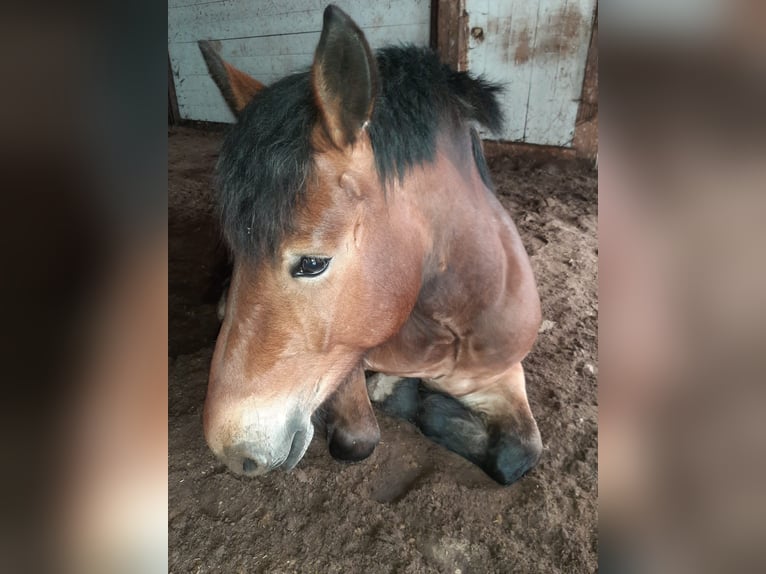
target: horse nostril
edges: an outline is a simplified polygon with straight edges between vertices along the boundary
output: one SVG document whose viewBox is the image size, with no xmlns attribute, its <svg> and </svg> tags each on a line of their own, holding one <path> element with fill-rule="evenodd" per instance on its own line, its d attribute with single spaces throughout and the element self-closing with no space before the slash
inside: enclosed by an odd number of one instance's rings
<svg viewBox="0 0 766 574">
<path fill-rule="evenodd" d="M 250 473 L 256 471 L 258 468 L 258 464 L 252 459 L 248 458 L 244 458 L 243 463 L 243 473 Z"/>
</svg>

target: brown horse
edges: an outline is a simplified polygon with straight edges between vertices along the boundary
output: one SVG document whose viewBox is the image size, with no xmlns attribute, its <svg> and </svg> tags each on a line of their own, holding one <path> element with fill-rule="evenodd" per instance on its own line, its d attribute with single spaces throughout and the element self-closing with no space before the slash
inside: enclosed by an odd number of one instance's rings
<svg viewBox="0 0 766 574">
<path fill-rule="evenodd" d="M 373 55 L 360 28 L 340 9 L 330 5 L 324 13 L 324 25 L 311 69 L 264 87 L 226 63 L 206 44 L 202 48 L 208 67 L 239 119 L 224 141 L 217 169 L 218 198 L 223 232 L 234 254 L 234 267 L 224 318 L 213 357 L 203 419 L 209 448 L 236 473 L 256 476 L 278 467 L 290 469 L 300 461 L 313 435 L 312 414 L 324 413 L 330 450 L 334 457 L 354 461 L 370 456 L 381 436 L 370 400 L 416 424 L 424 434 L 477 464 L 497 481 L 509 485 L 536 464 L 543 445 L 527 400 L 522 362 L 536 338 L 541 312 L 533 274 L 517 230 L 493 192 L 475 123 L 496 130 L 502 123 L 493 85 L 442 65 L 432 51 L 411 47 L 386 48 Z"/>
</svg>

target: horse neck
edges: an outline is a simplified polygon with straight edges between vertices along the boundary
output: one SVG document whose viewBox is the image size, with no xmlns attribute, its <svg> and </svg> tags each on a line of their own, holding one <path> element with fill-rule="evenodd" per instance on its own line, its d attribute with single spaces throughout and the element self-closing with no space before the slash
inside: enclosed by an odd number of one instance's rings
<svg viewBox="0 0 766 574">
<path fill-rule="evenodd" d="M 486 267 L 496 267 L 504 242 L 499 239 L 508 224 L 508 217 L 492 191 L 488 189 L 481 177 L 472 152 L 470 137 L 467 128 L 460 131 L 450 132 L 440 139 L 435 161 L 423 171 L 413 195 L 426 227 L 426 233 L 429 239 L 424 274 L 425 281 L 440 277 L 447 266 L 458 272 L 480 270 L 489 279 L 499 274 L 490 272 Z"/>
</svg>

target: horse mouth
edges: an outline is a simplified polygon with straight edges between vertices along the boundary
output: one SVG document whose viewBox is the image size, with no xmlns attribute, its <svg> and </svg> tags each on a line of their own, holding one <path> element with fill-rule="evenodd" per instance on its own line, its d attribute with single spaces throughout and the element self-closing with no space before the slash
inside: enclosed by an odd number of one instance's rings
<svg viewBox="0 0 766 574">
<path fill-rule="evenodd" d="M 313 425 L 309 425 L 306 430 L 298 431 L 294 434 L 290 450 L 287 457 L 281 466 L 287 471 L 292 470 L 303 457 L 312 439 L 314 430 Z"/>
</svg>

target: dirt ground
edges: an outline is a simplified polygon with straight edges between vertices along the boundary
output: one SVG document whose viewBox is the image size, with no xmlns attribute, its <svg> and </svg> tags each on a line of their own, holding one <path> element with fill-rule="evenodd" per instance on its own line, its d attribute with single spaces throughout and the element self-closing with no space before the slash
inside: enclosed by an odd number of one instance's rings
<svg viewBox="0 0 766 574">
<path fill-rule="evenodd" d="M 278 471 L 254 480 L 234 476 L 208 452 L 202 433 L 201 416 L 209 365 L 218 326 L 215 314 L 220 276 L 216 263 L 222 254 L 218 231 L 212 219 L 210 179 L 223 133 L 180 127 L 169 131 L 170 353 L 169 394 L 169 572 L 285 573 L 290 572 L 334 573 L 576 573 L 597 571 L 597 518 L 597 172 L 578 161 L 515 157 L 493 148 L 488 159 L 498 193 L 519 228 L 534 267 L 542 301 L 544 321 L 537 343 L 525 363 L 529 398 L 546 447 L 540 465 L 511 487 L 500 487 L 475 466 L 425 439 L 412 425 L 378 414 L 383 439 L 371 458 L 352 466 L 333 461 L 319 432 L 304 458 L 291 473 Z"/>
</svg>

